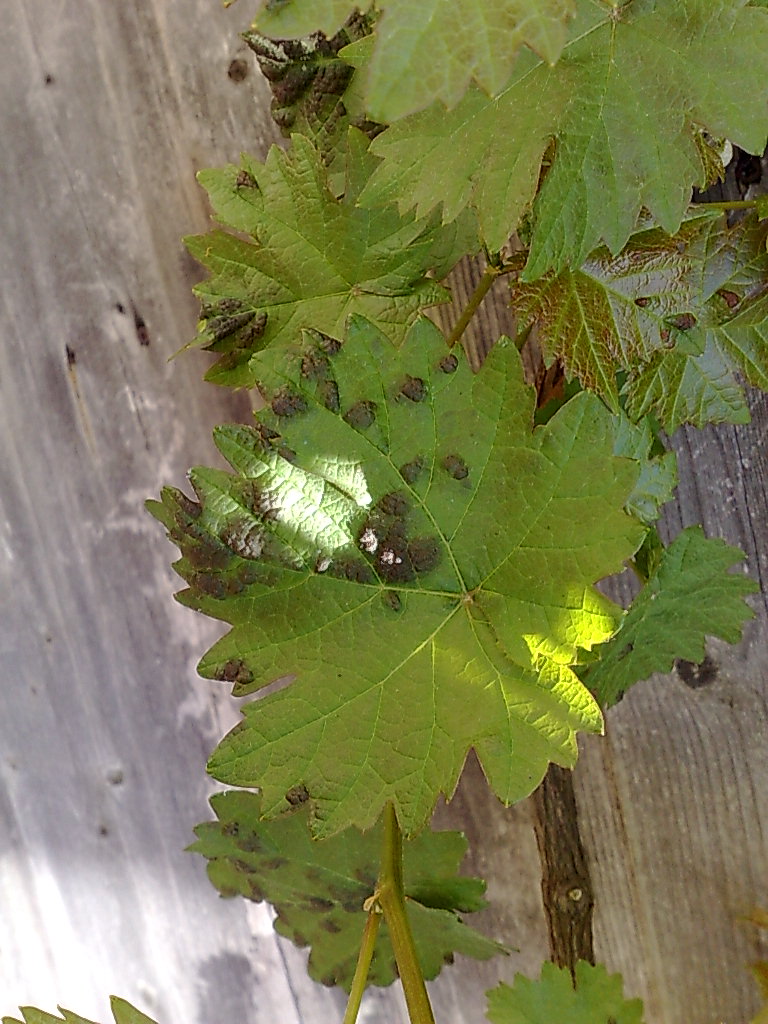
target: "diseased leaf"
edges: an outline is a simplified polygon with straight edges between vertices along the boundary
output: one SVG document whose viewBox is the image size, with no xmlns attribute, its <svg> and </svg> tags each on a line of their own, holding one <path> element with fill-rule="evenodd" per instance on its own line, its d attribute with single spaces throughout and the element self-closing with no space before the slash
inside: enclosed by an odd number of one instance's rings
<svg viewBox="0 0 768 1024">
<path fill-rule="evenodd" d="M 576 760 L 576 729 L 601 730 L 598 707 L 570 668 L 580 652 L 612 635 L 617 611 L 591 584 L 619 568 L 640 544 L 645 530 L 621 510 L 637 482 L 637 464 L 613 457 L 614 422 L 602 402 L 582 392 L 546 424 L 532 431 L 534 395 L 525 384 L 514 345 L 502 339 L 477 377 L 445 347 L 444 338 L 428 320 L 420 320 L 399 352 L 367 322 L 354 317 L 344 346 L 310 333 L 277 361 L 267 349 L 250 364 L 269 403 L 255 430 L 234 426 L 217 431 L 217 444 L 238 475 L 199 469 L 190 476 L 200 504 L 169 490 L 154 508 L 186 555 L 176 568 L 191 585 L 180 600 L 234 626 L 201 662 L 201 674 L 234 682 L 236 694 L 251 693 L 283 676 L 294 681 L 244 708 L 245 721 L 222 742 L 208 766 L 214 777 L 231 784 L 262 788 L 268 818 L 286 809 L 286 793 L 303 784 L 312 800 L 314 833 L 325 837 L 350 825 L 373 825 L 387 801 L 394 801 L 403 830 L 410 835 L 426 821 L 440 792 L 452 795 L 468 749 L 474 747 L 496 794 L 507 803 L 524 797 L 538 784 L 550 760 L 569 766 Z"/>
<path fill-rule="evenodd" d="M 374 152 L 385 158 L 361 197 L 369 205 L 393 201 L 424 216 L 442 201 L 446 221 L 469 205 L 478 210 L 482 236 L 491 250 L 499 250 L 533 202 L 533 231 L 526 280 L 582 263 L 601 241 L 616 254 L 632 234 L 640 208 L 645 206 L 668 233 L 677 232 L 694 185 L 707 177 L 696 139 L 701 127 L 752 152 L 762 152 L 766 139 L 768 90 L 768 12 L 748 6 L 741 0 L 633 0 L 620 6 L 581 0 L 561 57 L 553 68 L 526 50 L 520 52 L 507 85 L 494 99 L 472 86 L 453 111 L 434 107 L 397 122 L 374 141 Z M 547 172 L 537 196 L 542 167 Z"/>
<path fill-rule="evenodd" d="M 252 237 L 251 242 L 219 230 L 185 240 L 190 252 L 212 272 L 209 278 L 194 289 L 202 303 L 202 320 L 195 344 L 221 354 L 207 378 L 223 385 L 252 386 L 255 380 L 247 364 L 252 353 L 268 345 L 290 342 L 304 327 L 313 327 L 338 337 L 350 312 L 363 314 L 387 332 L 394 343 L 399 343 L 422 308 L 446 301 L 448 294 L 428 273 L 443 278 L 457 260 L 476 245 L 476 230 L 470 219 L 443 229 L 435 216 L 427 222 L 399 216 L 392 207 L 368 212 L 356 206 L 357 197 L 375 162 L 367 151 L 368 140 L 358 131 L 350 129 L 346 195 L 338 201 L 329 189 L 327 172 L 311 142 L 296 134 L 289 153 L 273 146 L 264 165 L 244 156 L 241 166 L 199 172 L 199 179 L 208 191 L 217 218 L 226 225 Z"/>
<path fill-rule="evenodd" d="M 277 911 L 276 930 L 298 946 L 311 946 L 308 969 L 313 980 L 350 990 L 365 920 L 362 904 L 375 892 L 382 845 L 381 824 L 363 834 L 354 829 L 320 843 L 311 839 L 306 806 L 270 822 L 261 820 L 261 798 L 257 793 L 229 792 L 213 796 L 211 803 L 219 820 L 196 827 L 198 841 L 189 848 L 207 857 L 210 880 L 223 896 L 240 894 L 254 900 L 268 900 Z M 483 909 L 485 884 L 479 879 L 459 876 L 456 871 L 466 851 L 466 840 L 459 832 L 424 832 L 404 845 L 404 880 L 407 908 L 421 966 L 427 979 L 433 979 L 455 952 L 485 960 L 506 950 L 463 923 L 458 913 Z M 368 979 L 371 985 L 389 985 L 397 977 L 393 953 L 386 929 L 382 923 Z M 297 807 L 305 797 L 306 789 L 299 786 L 291 796 Z"/>
<path fill-rule="evenodd" d="M 631 416 L 638 419 L 652 410 L 669 433 L 685 421 L 700 426 L 708 422 L 745 422 L 749 417 L 743 393 L 734 373 L 739 370 L 753 385 L 768 388 L 768 255 L 764 249 L 768 226 L 751 217 L 728 230 L 723 216 L 693 209 L 678 234 L 672 237 L 656 227 L 635 232 L 625 249 L 615 258 L 604 248 L 594 251 L 580 269 L 547 275 L 533 283 L 514 282 L 510 300 L 522 328 L 535 324 L 546 361 L 561 360 L 568 375 L 600 394 L 613 409 L 619 408 L 617 374 L 622 371 L 627 377 L 623 390 Z"/>
<path fill-rule="evenodd" d="M 652 576 L 627 611 L 620 628 L 608 643 L 593 652 L 598 660 L 581 675 L 604 709 L 614 703 L 636 682 L 646 679 L 654 673 L 671 671 L 675 658 L 682 658 L 699 664 L 705 656 L 705 636 L 716 636 L 734 644 L 741 639 L 743 624 L 754 616 L 743 597 L 759 589 L 752 579 L 727 571 L 743 560 L 743 553 L 720 540 L 705 538 L 700 527 L 684 529 L 664 552 Z"/>
<path fill-rule="evenodd" d="M 7 1017 L 2 1018 L 2 1024 L 64 1024 L 95 1024 L 89 1021 L 68 1010 L 58 1007 L 59 1016 L 45 1012 L 29 1006 L 19 1007 L 24 1021 L 15 1018 Z M 110 1001 L 115 1024 L 156 1024 L 153 1020 L 140 1012 L 124 1000 L 113 996 Z"/>
<path fill-rule="evenodd" d="M 380 5 L 383 11 L 376 28 L 376 44 L 369 70 L 366 91 L 367 110 L 377 121 L 390 122 L 423 108 L 437 99 L 452 108 L 460 99 L 473 79 L 491 96 L 501 91 L 509 78 L 517 52 L 525 43 L 548 63 L 556 62 L 566 41 L 566 24 L 575 12 L 575 0 L 423 0 L 415 4 L 408 0 L 388 0 Z M 301 0 L 290 0 L 273 13 L 265 11 L 256 18 L 259 30 L 269 35 L 302 34 L 317 30 L 321 22 L 332 32 L 355 6 L 351 2 L 327 5 L 318 9 L 316 18 Z"/>
<path fill-rule="evenodd" d="M 640 999 L 625 1000 L 623 993 L 623 983 L 620 974 L 609 975 L 604 965 L 593 966 L 583 960 L 576 964 L 576 988 L 572 983 L 569 970 L 546 961 L 542 966 L 540 980 L 533 981 L 517 973 L 513 987 L 502 983 L 488 993 L 488 1019 L 494 1024 L 609 1024 L 643 1024 L 643 1007 Z"/>
<path fill-rule="evenodd" d="M 319 32 L 300 39 L 272 40 L 253 30 L 244 33 L 243 37 L 255 54 L 261 70 L 269 82 L 273 94 L 271 114 L 285 137 L 297 133 L 309 138 L 322 157 L 329 170 L 329 179 L 334 196 L 344 192 L 346 172 L 346 143 L 349 126 L 355 126 L 371 139 L 381 128 L 361 114 L 355 114 L 358 88 L 352 81 L 356 70 L 338 54 L 346 46 L 366 40 L 373 20 L 356 13 L 330 38 Z"/>
</svg>

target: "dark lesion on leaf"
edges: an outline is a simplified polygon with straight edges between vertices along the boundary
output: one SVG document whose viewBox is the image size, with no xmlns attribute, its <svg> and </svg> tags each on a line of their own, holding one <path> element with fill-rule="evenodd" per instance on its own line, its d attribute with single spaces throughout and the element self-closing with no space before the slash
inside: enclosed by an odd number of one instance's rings
<svg viewBox="0 0 768 1024">
<path fill-rule="evenodd" d="M 685 312 L 670 318 L 667 322 L 678 331 L 684 332 L 692 329 L 697 323 L 697 319 L 695 315 L 689 312 Z"/>
<path fill-rule="evenodd" d="M 422 455 L 417 457 L 400 466 L 399 472 L 404 481 L 410 485 L 414 484 L 422 474 L 426 466 L 426 461 Z"/>
<path fill-rule="evenodd" d="M 308 404 L 304 396 L 288 387 L 279 390 L 272 398 L 270 402 L 270 406 L 274 414 L 280 418 L 290 418 L 300 414 L 306 412 L 308 408 Z"/>
<path fill-rule="evenodd" d="M 426 382 L 421 378 L 407 375 L 403 382 L 401 383 L 398 394 L 415 403 L 423 402 L 428 397 L 428 388 Z"/>
<path fill-rule="evenodd" d="M 340 412 L 340 398 L 338 385 L 334 379 L 322 380 L 318 385 L 317 395 L 322 405 L 331 412 L 337 414 Z"/>
<path fill-rule="evenodd" d="M 402 602 L 398 593 L 392 590 L 385 590 L 382 594 L 382 600 L 385 606 L 390 610 L 395 612 L 399 612 L 402 606 Z"/>
<path fill-rule="evenodd" d="M 374 423 L 376 416 L 376 412 L 377 406 L 375 402 L 368 400 L 360 400 L 352 405 L 343 415 L 343 419 L 356 430 L 366 430 Z"/>
<path fill-rule="evenodd" d="M 469 468 L 465 460 L 458 454 L 452 453 L 445 456 L 442 461 L 442 466 L 453 479 L 459 480 L 463 480 L 467 478 L 469 474 Z"/>
<path fill-rule="evenodd" d="M 441 549 L 439 542 L 433 537 L 410 537 L 407 520 L 412 507 L 408 497 L 404 492 L 393 491 L 387 493 L 376 503 L 360 529 L 357 540 L 359 547 L 366 555 L 373 566 L 379 579 L 385 583 L 412 583 L 418 575 L 428 573 L 440 563 Z M 389 599 L 389 607 L 394 607 L 393 602 Z"/>
<path fill-rule="evenodd" d="M 235 179 L 235 187 L 237 190 L 244 189 L 258 189 L 258 183 L 252 174 L 246 168 L 240 168 Z"/>
<path fill-rule="evenodd" d="M 366 584 L 371 584 L 375 582 L 376 578 L 371 568 L 366 562 L 351 556 L 343 556 L 332 559 L 326 570 L 331 576 L 357 583 Z"/>
<path fill-rule="evenodd" d="M 292 806 L 297 807 L 307 802 L 309 798 L 309 792 L 306 786 L 302 783 L 289 789 L 285 796 L 286 801 Z"/>
<path fill-rule="evenodd" d="M 254 679 L 254 675 L 242 659 L 230 659 L 223 665 L 218 667 L 214 672 L 213 678 L 217 680 L 231 683 L 241 686 L 246 686 L 252 683 Z"/>
<path fill-rule="evenodd" d="M 447 374 L 452 374 L 457 370 L 459 363 L 457 356 L 453 353 L 450 353 L 442 357 L 438 364 L 440 371 Z"/>
</svg>

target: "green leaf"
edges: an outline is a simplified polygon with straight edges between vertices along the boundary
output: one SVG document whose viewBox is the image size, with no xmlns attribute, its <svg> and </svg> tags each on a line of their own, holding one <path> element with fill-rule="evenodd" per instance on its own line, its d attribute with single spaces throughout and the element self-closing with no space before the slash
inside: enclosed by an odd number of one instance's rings
<svg viewBox="0 0 768 1024">
<path fill-rule="evenodd" d="M 63 1024 L 94 1024 L 94 1022 L 87 1020 L 68 1010 L 58 1007 L 60 1016 L 53 1015 L 32 1007 L 19 1007 L 24 1021 L 15 1018 L 7 1017 L 2 1018 L 2 1024 Z M 140 1012 L 124 1000 L 113 996 L 110 1001 L 115 1024 L 156 1024 L 153 1020 Z"/>
<path fill-rule="evenodd" d="M 568 968 L 560 968 L 550 962 L 543 963 L 540 980 L 533 981 L 517 973 L 513 987 L 503 984 L 487 993 L 489 1006 L 487 1017 L 494 1024 L 604 1024 L 643 1024 L 643 1007 L 640 999 L 626 1000 L 623 994 L 623 984 L 620 974 L 609 975 L 603 965 L 592 966 L 583 960 L 576 964 L 576 985 L 574 989 Z"/>
<path fill-rule="evenodd" d="M 312 841 L 306 807 L 270 822 L 261 820 L 261 796 L 252 793 L 230 792 L 215 795 L 210 801 L 219 820 L 196 827 L 198 841 L 189 848 L 209 859 L 208 874 L 223 896 L 242 895 L 252 900 L 268 900 L 277 911 L 276 930 L 299 946 L 311 946 L 308 969 L 313 980 L 350 989 L 365 921 L 363 904 L 375 891 L 381 854 L 382 830 L 380 823 L 364 834 L 352 829 L 323 842 Z M 485 884 L 479 879 L 457 876 L 457 869 L 466 851 L 467 842 L 459 832 L 426 832 L 404 844 L 404 879 L 407 907 L 421 966 L 427 979 L 433 979 L 456 952 L 483 960 L 506 951 L 504 947 L 464 924 L 457 913 L 483 909 Z M 380 928 L 368 983 L 387 986 L 398 977 L 385 923 Z M 292 796 L 298 805 L 307 790 L 299 789 Z"/>
<path fill-rule="evenodd" d="M 295 680 L 242 709 L 245 719 L 214 752 L 208 770 L 223 782 L 262 789 L 267 817 L 287 809 L 286 793 L 302 784 L 312 797 L 314 834 L 325 837 L 352 824 L 367 828 L 391 799 L 406 835 L 425 823 L 440 793 L 452 794 L 468 750 L 474 746 L 495 793 L 507 804 L 532 792 L 551 761 L 570 766 L 576 761 L 576 729 L 601 730 L 598 707 L 569 667 L 583 650 L 612 636 L 617 609 L 591 585 L 616 570 L 639 546 L 644 530 L 621 510 L 637 480 L 637 464 L 613 457 L 614 421 L 601 402 L 582 392 L 543 426 L 532 430 L 534 400 L 512 342 L 502 338 L 477 377 L 451 353 L 434 325 L 422 318 L 399 352 L 367 322 L 354 317 L 344 346 L 310 333 L 277 361 L 268 350 L 252 359 L 269 405 L 254 430 L 234 426 L 217 431 L 217 445 L 238 475 L 199 469 L 191 476 L 200 504 L 169 490 L 153 509 L 186 555 L 176 568 L 191 584 L 180 600 L 234 626 L 201 662 L 202 675 L 235 682 L 235 693 L 248 693 L 288 675 Z"/>
<path fill-rule="evenodd" d="M 498 93 L 509 79 L 517 52 L 524 43 L 551 64 L 558 60 L 566 40 L 566 23 L 574 13 L 576 0 L 422 0 L 417 5 L 408 0 L 387 0 L 376 30 L 377 41 L 369 71 L 366 91 L 367 109 L 374 119 L 388 123 L 421 109 L 438 99 L 451 108 L 460 100 L 472 79 L 491 95 Z M 270 35 L 305 34 L 323 25 L 337 27 L 355 5 L 348 3 L 334 4 L 319 10 L 316 17 L 297 0 L 290 1 L 271 14 L 267 10 L 256 19 L 259 30 Z"/>
<path fill-rule="evenodd" d="M 254 351 L 268 345 L 286 343 L 308 326 L 339 337 L 349 313 L 361 313 L 383 329 L 398 344 L 422 308 L 446 301 L 448 294 L 428 273 L 443 277 L 457 260 L 476 245 L 476 229 L 469 219 L 445 229 L 434 216 L 427 222 L 399 216 L 393 208 L 365 211 L 356 205 L 357 197 L 375 162 L 367 151 L 368 140 L 358 131 L 350 129 L 346 193 L 340 201 L 330 192 L 327 172 L 311 142 L 296 134 L 289 153 L 273 146 L 264 166 L 244 155 L 241 166 L 199 172 L 199 179 L 208 191 L 219 221 L 251 237 L 252 242 L 220 230 L 185 240 L 190 252 L 212 272 L 209 278 L 194 289 L 203 305 L 199 334 L 194 344 L 222 354 L 207 378 L 224 385 L 253 386 L 254 379 L 247 362 Z"/>
<path fill-rule="evenodd" d="M 635 232 L 625 249 L 615 258 L 604 247 L 595 251 L 580 269 L 547 275 L 533 283 L 518 282 L 512 285 L 511 301 L 522 329 L 534 324 L 547 362 L 561 359 L 567 374 L 601 395 L 614 411 L 619 405 L 617 374 L 622 371 L 629 376 L 623 388 L 630 414 L 638 419 L 652 410 L 669 433 L 682 423 L 744 422 L 749 418 L 743 392 L 735 374 L 739 370 L 753 385 L 768 388 L 768 306 L 763 283 L 768 273 L 768 255 L 764 249 L 768 227 L 753 216 L 729 230 L 722 215 L 697 211 L 695 207 L 677 235 L 671 236 L 656 227 Z"/>
<path fill-rule="evenodd" d="M 703 182 L 705 171 L 696 138 L 701 126 L 751 152 L 762 152 L 765 143 L 768 94 L 768 14 L 737 0 L 634 0 L 621 6 L 580 1 L 562 56 L 553 68 L 526 50 L 520 52 L 508 84 L 494 99 L 473 86 L 451 112 L 435 106 L 396 123 L 375 140 L 373 150 L 384 159 L 361 197 L 370 205 L 392 200 L 425 216 L 441 201 L 446 221 L 469 205 L 477 209 L 482 235 L 492 252 L 501 248 L 529 206 L 533 204 L 533 233 L 526 277 L 531 281 L 547 271 L 581 264 L 601 240 L 616 254 L 627 242 L 643 205 L 667 232 L 677 232 L 694 184 Z M 546 175 L 537 194 L 544 153 Z"/>
<path fill-rule="evenodd" d="M 754 616 L 743 597 L 759 589 L 753 580 L 727 570 L 743 561 L 743 553 L 720 540 L 705 538 L 700 527 L 684 529 L 664 552 L 652 576 L 627 611 L 621 627 L 611 641 L 592 652 L 599 658 L 582 676 L 603 707 L 613 704 L 636 682 L 646 679 L 656 672 L 669 672 L 678 657 L 700 664 L 704 657 L 706 636 L 717 636 L 733 644 L 740 640 L 744 623 Z"/>
</svg>

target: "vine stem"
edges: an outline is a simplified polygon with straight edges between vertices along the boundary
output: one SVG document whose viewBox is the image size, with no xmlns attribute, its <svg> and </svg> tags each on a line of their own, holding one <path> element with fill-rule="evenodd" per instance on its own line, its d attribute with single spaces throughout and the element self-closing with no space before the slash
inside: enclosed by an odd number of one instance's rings
<svg viewBox="0 0 768 1024">
<path fill-rule="evenodd" d="M 356 968 L 351 987 L 348 1002 L 342 1024 L 355 1024 L 359 1011 L 363 995 L 366 987 L 367 979 L 374 951 L 379 926 L 382 915 L 377 905 L 369 912 L 364 931 Z"/>
<path fill-rule="evenodd" d="M 696 202 L 695 208 L 713 209 L 727 211 L 732 210 L 757 208 L 765 205 L 768 200 L 765 195 L 757 199 L 724 201 L 702 202 Z"/>
<path fill-rule="evenodd" d="M 390 801 L 384 811 L 384 834 L 381 865 L 376 897 L 386 922 L 405 997 L 411 1024 L 435 1024 L 434 1018 L 406 912 L 403 878 L 402 849 L 402 835 L 393 805 Z"/>
<path fill-rule="evenodd" d="M 460 340 L 479 307 L 495 282 L 500 276 L 521 270 L 524 263 L 526 253 L 515 253 L 510 260 L 503 262 L 499 259 L 492 259 L 486 266 L 482 276 L 447 340 L 448 347 L 452 347 Z"/>
</svg>

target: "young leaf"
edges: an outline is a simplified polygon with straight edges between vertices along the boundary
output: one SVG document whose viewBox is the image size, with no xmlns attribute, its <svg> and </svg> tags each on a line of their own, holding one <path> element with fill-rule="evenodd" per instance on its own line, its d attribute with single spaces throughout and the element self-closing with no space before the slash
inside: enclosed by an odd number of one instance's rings
<svg viewBox="0 0 768 1024">
<path fill-rule="evenodd" d="M 613 258 L 605 248 L 597 249 L 580 269 L 547 275 L 534 283 L 514 283 L 510 298 L 521 328 L 536 324 L 546 360 L 561 359 L 568 374 L 599 394 L 614 409 L 618 408 L 617 372 L 629 374 L 624 388 L 629 412 L 637 419 L 652 410 L 670 433 L 683 422 L 744 422 L 749 417 L 742 390 L 733 371 L 739 371 L 754 385 L 768 389 L 768 302 L 764 284 L 768 270 L 765 242 L 768 226 L 751 217 L 729 230 L 723 216 L 695 210 L 675 237 L 655 227 L 635 233 L 623 251 Z"/>
<path fill-rule="evenodd" d="M 2 1024 L 95 1024 L 89 1021 L 66 1009 L 58 1008 L 60 1016 L 50 1014 L 32 1007 L 19 1007 L 24 1021 L 15 1018 L 7 1017 L 2 1018 Z M 113 996 L 110 1001 L 115 1024 L 156 1024 L 153 1020 L 136 1009 L 124 1000 Z"/>
<path fill-rule="evenodd" d="M 620 974 L 610 975 L 602 964 L 594 966 L 580 960 L 576 966 L 576 985 L 574 989 L 569 971 L 550 962 L 542 964 L 540 980 L 533 981 L 517 973 L 513 987 L 503 983 L 488 993 L 488 1019 L 494 1024 L 621 1024 L 643 1024 L 643 1007 L 640 999 L 626 1000 L 623 994 L 623 984 Z"/>
<path fill-rule="evenodd" d="M 566 39 L 566 23 L 575 11 L 575 0 L 423 0 L 415 5 L 411 0 L 386 0 L 377 28 L 377 40 L 368 75 L 366 94 L 368 111 L 377 121 L 390 122 L 428 106 L 435 99 L 452 108 L 461 98 L 472 79 L 491 95 L 498 93 L 509 79 L 516 53 L 525 43 L 551 65 L 558 60 Z M 305 18 L 299 0 L 287 4 L 273 14 L 265 10 L 257 19 L 258 28 L 269 35 L 294 34 L 298 26 L 308 33 L 320 27 Z M 355 5 L 339 3 L 330 11 L 322 11 L 323 22 L 330 25 L 347 14 Z"/>
<path fill-rule="evenodd" d="M 549 270 L 580 265 L 601 240 L 615 253 L 624 246 L 644 205 L 668 233 L 676 233 L 690 197 L 691 184 L 703 182 L 705 172 L 696 138 L 701 126 L 751 152 L 763 152 L 768 94 L 768 13 L 736 0 L 661 0 L 614 5 L 581 1 L 569 30 L 569 40 L 554 68 L 524 49 L 518 57 L 507 86 L 493 99 L 474 86 L 451 112 L 435 106 L 396 123 L 374 141 L 374 152 L 385 158 L 361 197 L 366 204 L 395 201 L 424 215 L 442 201 L 446 221 L 470 204 L 477 209 L 483 238 L 492 251 L 500 249 L 534 199 L 532 248 L 524 276 L 531 281 Z M 552 153 L 542 187 L 537 193 L 544 154 Z M 733 100 L 749 94 L 749 104 Z"/>
<path fill-rule="evenodd" d="M 470 221 L 445 229 L 434 216 L 427 222 L 400 215 L 392 208 L 361 210 L 355 201 L 375 162 L 367 151 L 368 141 L 358 130 L 350 129 L 346 191 L 341 201 L 332 196 L 321 158 L 308 140 L 296 134 L 289 153 L 273 146 L 264 165 L 244 156 L 241 167 L 202 171 L 198 178 L 208 191 L 219 221 L 252 237 L 252 242 L 219 230 L 186 240 L 190 252 L 211 271 L 211 276 L 195 289 L 203 308 L 199 335 L 194 344 L 223 354 L 207 377 L 221 384 L 252 387 L 254 380 L 247 361 L 254 350 L 295 337 L 301 329 L 310 326 L 339 337 L 349 313 L 361 313 L 386 330 L 397 344 L 421 309 L 447 300 L 448 294 L 428 273 L 441 277 L 476 243 L 476 230 Z"/>
<path fill-rule="evenodd" d="M 240 894 L 255 901 L 268 900 L 278 913 L 274 928 L 297 945 L 311 947 L 307 970 L 316 981 L 349 989 L 353 977 L 365 918 L 362 905 L 375 891 L 381 853 L 382 831 L 380 824 L 363 834 L 354 829 L 322 842 L 312 841 L 306 806 L 270 822 L 261 820 L 261 797 L 254 793 L 226 792 L 210 799 L 219 821 L 199 825 L 195 830 L 199 840 L 189 848 L 207 857 L 210 880 L 223 896 Z M 435 977 L 456 952 L 485 960 L 506 950 L 463 923 L 458 913 L 483 909 L 485 884 L 479 879 L 459 876 L 456 872 L 466 850 L 466 840 L 459 832 L 426 832 L 404 844 L 404 877 L 407 907 L 421 966 L 427 980 Z M 379 931 L 368 983 L 387 986 L 398 977 L 385 924 Z M 292 796 L 298 805 L 307 791 L 299 787 Z"/>
<path fill-rule="evenodd" d="M 727 571 L 743 559 L 743 553 L 720 540 L 705 538 L 700 527 L 684 529 L 663 553 L 658 567 L 627 611 L 620 629 L 608 643 L 594 652 L 599 658 L 581 676 L 604 708 L 616 702 L 632 684 L 647 678 L 655 672 L 669 672 L 676 657 L 698 663 L 704 659 L 706 636 L 717 636 L 731 643 L 739 642 L 744 622 L 754 616 L 743 597 L 759 589 L 752 579 Z"/>
<path fill-rule="evenodd" d="M 169 490 L 153 508 L 187 555 L 176 568 L 191 584 L 180 600 L 234 626 L 201 662 L 201 674 L 235 682 L 235 693 L 252 692 L 283 676 L 297 677 L 289 685 L 243 708 L 245 721 L 223 740 L 208 768 L 222 782 L 262 789 L 268 818 L 287 808 L 286 793 L 303 784 L 312 800 L 314 834 L 325 837 L 350 825 L 369 827 L 391 799 L 406 835 L 421 828 L 440 793 L 452 794 L 468 749 L 474 746 L 495 793 L 507 803 L 524 797 L 538 784 L 550 760 L 570 766 L 576 759 L 575 730 L 602 728 L 598 707 L 569 667 L 579 654 L 613 634 L 616 610 L 591 584 L 617 569 L 639 547 L 644 530 L 622 510 L 637 478 L 637 464 L 613 457 L 614 423 L 602 402 L 582 392 L 544 426 L 532 430 L 534 400 L 513 345 L 503 338 L 477 377 L 445 347 L 444 338 L 428 320 L 419 321 L 399 352 L 371 324 L 354 317 L 345 346 L 308 334 L 276 371 L 269 350 L 253 357 L 270 407 L 257 415 L 259 427 L 219 429 L 216 442 L 238 475 L 200 469 L 191 475 L 200 505 Z"/>
</svg>

